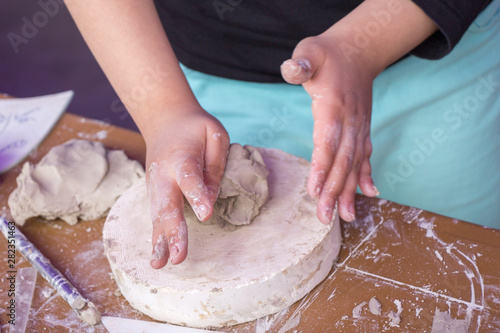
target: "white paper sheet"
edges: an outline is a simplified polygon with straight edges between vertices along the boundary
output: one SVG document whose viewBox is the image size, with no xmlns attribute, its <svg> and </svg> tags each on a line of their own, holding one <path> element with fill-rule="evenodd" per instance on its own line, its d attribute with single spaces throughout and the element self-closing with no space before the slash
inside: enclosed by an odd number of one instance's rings
<svg viewBox="0 0 500 333">
<path fill-rule="evenodd" d="M 28 155 L 32 150 L 38 146 L 51 130 L 67 107 L 73 96 L 73 91 L 68 91 L 49 95 L 36 97 L 12 99 L 0 99 L 0 173 L 7 171 L 18 163 Z"/>
</svg>

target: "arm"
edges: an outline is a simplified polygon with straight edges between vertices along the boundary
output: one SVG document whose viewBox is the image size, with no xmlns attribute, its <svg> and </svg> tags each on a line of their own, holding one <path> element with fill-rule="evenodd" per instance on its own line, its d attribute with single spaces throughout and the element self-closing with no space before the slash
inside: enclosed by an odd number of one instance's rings
<svg viewBox="0 0 500 333">
<path fill-rule="evenodd" d="M 153 1 L 114 0 L 102 1 L 90 0 L 84 1 L 66 0 L 67 7 L 90 48 L 109 80 L 129 111 L 145 139 L 147 148 L 146 161 L 148 192 L 151 202 L 151 211 L 153 223 L 153 256 L 151 264 L 154 268 L 164 267 L 169 258 L 173 264 L 181 263 L 187 255 L 187 229 L 183 214 L 183 195 L 186 197 L 200 220 L 206 220 L 211 216 L 224 168 L 229 141 L 227 133 L 220 123 L 203 110 L 196 100 L 184 76 L 159 20 Z"/>
<path fill-rule="evenodd" d="M 291 60 L 284 62 L 281 68 L 283 77 L 287 82 L 302 85 L 312 98 L 312 109 L 314 120 L 314 149 L 312 159 L 312 165 L 307 185 L 309 194 L 315 198 L 319 198 L 317 216 L 324 223 L 331 222 L 334 204 L 338 201 L 340 217 L 349 222 L 355 219 L 354 196 L 358 185 L 363 193 L 369 196 L 376 196 L 378 192 L 371 177 L 370 157 L 372 149 L 370 137 L 370 125 L 372 101 L 372 82 L 380 72 L 421 43 L 436 30 L 434 23 L 423 11 L 410 0 L 367 0 L 321 35 L 304 39 L 296 47 Z"/>
<path fill-rule="evenodd" d="M 157 105 L 176 105 L 180 107 L 195 108 L 199 107 L 180 68 L 175 55 L 164 32 L 156 12 L 153 1 L 92 1 L 66 0 L 67 6 L 78 27 L 96 59 L 134 119 L 141 131 L 145 135 L 152 134 L 154 124 L 147 120 L 153 116 L 160 116 L 165 112 Z M 134 98 L 132 92 L 144 87 L 147 95 Z M 155 82 L 145 82 L 152 71 L 156 72 Z"/>
</svg>

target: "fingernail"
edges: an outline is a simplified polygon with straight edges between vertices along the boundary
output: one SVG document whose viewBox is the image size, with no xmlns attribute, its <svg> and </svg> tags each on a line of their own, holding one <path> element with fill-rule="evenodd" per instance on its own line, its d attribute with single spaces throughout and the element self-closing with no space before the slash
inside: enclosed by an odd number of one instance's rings
<svg viewBox="0 0 500 333">
<path fill-rule="evenodd" d="M 349 221 L 353 221 L 355 218 L 355 208 L 353 203 L 352 203 L 350 204 L 349 204 L 348 208 L 348 212 L 347 212 L 350 219 Z"/>
<path fill-rule="evenodd" d="M 331 223 L 331 222 L 333 218 L 333 209 L 330 207 L 326 207 L 324 210 L 324 214 L 325 220 L 327 223 Z"/>
<path fill-rule="evenodd" d="M 301 60 L 297 60 L 297 62 L 306 72 L 308 75 L 311 71 L 311 66 L 310 62 L 306 59 L 299 59 Z"/>
<path fill-rule="evenodd" d="M 202 204 L 200 205 L 195 206 L 195 211 L 197 216 L 200 221 L 202 221 L 206 219 L 209 213 L 209 210 L 207 206 Z"/>
<path fill-rule="evenodd" d="M 153 252 L 151 261 L 154 262 L 158 260 L 163 258 L 166 255 L 167 251 L 167 240 L 165 235 L 161 234 L 158 239 Z"/>
<path fill-rule="evenodd" d="M 318 198 L 320 193 L 321 188 L 320 187 L 319 185 L 316 185 L 314 189 L 313 195 L 314 194 L 313 198 Z"/>
<path fill-rule="evenodd" d="M 217 198 L 219 194 L 220 188 L 217 187 L 213 185 L 207 185 L 207 190 L 209 193 L 210 198 L 213 202 L 211 203 L 213 204 Z"/>
<path fill-rule="evenodd" d="M 379 196 L 380 194 L 379 190 L 377 188 L 373 183 L 372 186 L 373 192 L 375 192 L 375 196 Z"/>
<path fill-rule="evenodd" d="M 170 250 L 170 258 L 172 263 L 176 263 L 178 259 L 180 252 L 177 246 L 175 245 L 171 245 Z"/>
<path fill-rule="evenodd" d="M 320 188 L 319 184 L 313 184 L 312 187 L 312 191 L 310 191 L 310 194 L 313 199 L 317 199 L 319 197 L 321 190 L 321 186 Z"/>
<path fill-rule="evenodd" d="M 305 59 L 293 60 L 289 59 L 282 63 L 280 68 L 284 78 L 290 82 L 288 83 L 298 84 L 302 83 L 308 80 L 311 76 L 311 67 L 309 61 Z"/>
<path fill-rule="evenodd" d="M 312 173 L 310 180 L 309 181 L 311 185 L 312 183 L 312 191 L 311 195 L 313 199 L 314 199 L 318 198 L 321 191 L 321 188 L 320 177 L 323 178 L 324 171 L 319 171 Z"/>
</svg>

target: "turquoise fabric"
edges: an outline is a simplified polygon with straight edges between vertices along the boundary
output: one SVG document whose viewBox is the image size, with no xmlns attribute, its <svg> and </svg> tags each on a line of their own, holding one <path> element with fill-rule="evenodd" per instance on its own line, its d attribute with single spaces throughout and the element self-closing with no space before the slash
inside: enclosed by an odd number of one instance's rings
<svg viewBox="0 0 500 333">
<path fill-rule="evenodd" d="M 459 219 L 500 229 L 500 0 L 495 0 L 481 13 L 449 56 L 437 61 L 425 60 L 411 56 L 388 68 L 374 82 L 372 125 L 372 138 L 374 150 L 371 160 L 374 180 L 383 198 Z M 312 152 L 312 120 L 309 95 L 299 86 L 245 82 L 217 77 L 194 71 L 183 66 L 187 79 L 202 106 L 221 121 L 228 131 L 232 142 L 278 148 L 309 160 Z"/>
<path fill-rule="evenodd" d="M 311 113 L 311 99 L 301 86 L 275 83 L 254 83 L 222 78 L 198 72 L 182 66 L 189 83 L 202 107 L 220 120 L 228 132 L 232 142 L 257 146 L 277 148 L 310 160 L 312 149 L 312 137 L 313 119 Z"/>
</svg>

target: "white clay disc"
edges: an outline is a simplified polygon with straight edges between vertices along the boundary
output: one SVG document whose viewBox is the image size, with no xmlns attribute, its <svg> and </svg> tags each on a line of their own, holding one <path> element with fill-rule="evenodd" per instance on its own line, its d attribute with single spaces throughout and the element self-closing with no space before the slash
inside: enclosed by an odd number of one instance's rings
<svg viewBox="0 0 500 333">
<path fill-rule="evenodd" d="M 188 256 L 184 262 L 176 266 L 169 264 L 158 271 L 150 267 L 152 226 L 148 198 L 145 184 L 142 180 L 125 192 L 111 209 L 104 227 L 103 236 L 106 254 L 121 292 L 133 307 L 155 319 L 181 325 L 201 328 L 227 326 L 249 321 L 280 311 L 303 297 L 328 275 L 340 249 L 341 235 L 337 211 L 333 224 L 323 225 L 316 217 L 316 205 L 306 193 L 305 183 L 309 170 L 309 162 L 275 149 L 259 149 L 269 171 L 269 198 L 258 215 L 250 225 L 239 227 L 235 230 L 224 229 L 217 225 L 203 225 L 197 221 L 192 211 L 186 211 L 189 237 Z"/>
</svg>

